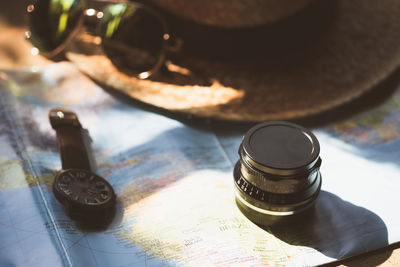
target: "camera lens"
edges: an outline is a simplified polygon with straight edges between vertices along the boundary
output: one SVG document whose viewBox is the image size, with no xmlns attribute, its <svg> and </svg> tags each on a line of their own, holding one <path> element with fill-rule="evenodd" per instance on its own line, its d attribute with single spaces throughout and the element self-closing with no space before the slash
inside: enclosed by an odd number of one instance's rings
<svg viewBox="0 0 400 267">
<path fill-rule="evenodd" d="M 322 161 L 319 156 L 320 149 L 318 141 L 312 132 L 296 124 L 285 122 L 268 122 L 256 125 L 246 133 L 239 148 L 240 159 L 236 164 L 234 170 L 234 180 L 236 191 L 236 202 L 242 213 L 255 223 L 267 226 L 280 222 L 289 221 L 303 214 L 312 207 L 320 191 L 322 181 L 319 169 Z"/>
</svg>

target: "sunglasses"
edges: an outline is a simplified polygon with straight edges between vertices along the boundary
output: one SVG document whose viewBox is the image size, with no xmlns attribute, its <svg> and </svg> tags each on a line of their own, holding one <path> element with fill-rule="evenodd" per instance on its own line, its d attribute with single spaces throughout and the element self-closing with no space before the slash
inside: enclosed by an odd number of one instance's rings
<svg viewBox="0 0 400 267">
<path fill-rule="evenodd" d="M 90 3 L 101 7 L 101 9 L 89 8 L 85 0 L 38 0 L 26 8 L 29 15 L 29 31 L 26 32 L 26 36 L 34 46 L 33 50 L 49 58 L 53 58 L 63 53 L 67 44 L 75 37 L 82 28 L 100 39 L 101 48 L 110 60 L 118 67 L 122 66 L 138 78 L 145 79 L 159 71 L 164 64 L 167 51 L 177 50 L 172 41 L 165 21 L 161 15 L 151 8 L 142 4 L 133 2 L 114 2 L 98 0 Z"/>
</svg>

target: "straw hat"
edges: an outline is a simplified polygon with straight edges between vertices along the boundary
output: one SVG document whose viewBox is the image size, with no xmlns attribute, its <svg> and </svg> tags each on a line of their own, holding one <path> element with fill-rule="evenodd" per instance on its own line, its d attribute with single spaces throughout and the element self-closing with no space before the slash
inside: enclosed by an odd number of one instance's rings
<svg viewBox="0 0 400 267">
<path fill-rule="evenodd" d="M 400 63 L 400 0 L 340 0 L 318 1 L 282 1 L 288 7 L 284 11 L 267 13 L 268 3 L 277 1 L 260 0 L 212 1 L 187 1 L 173 0 L 165 1 L 151 0 L 156 5 L 161 6 L 162 10 L 168 10 L 167 14 L 168 22 L 184 35 L 191 31 L 191 26 L 199 28 L 199 45 L 192 45 L 191 50 L 172 56 L 167 65 L 170 72 L 145 80 L 141 80 L 119 71 L 101 51 L 90 45 L 76 41 L 70 44 L 66 56 L 82 71 L 98 82 L 111 87 L 128 96 L 146 103 L 169 110 L 207 117 L 241 121 L 259 121 L 298 118 L 328 110 L 358 97 L 394 72 Z M 224 51 L 224 46 L 230 51 L 229 43 L 232 39 L 223 44 L 225 31 L 240 41 L 240 45 L 233 48 L 229 58 L 219 59 L 217 54 Z M 217 57 L 207 55 L 216 46 Z M 216 7 L 208 8 L 213 3 L 219 3 L 220 12 Z M 200 53 L 192 52 L 197 49 L 201 50 L 204 45 L 208 48 Z M 254 14 L 249 12 L 241 13 L 247 10 L 254 10 Z M 182 30 L 178 25 L 187 25 Z M 243 54 L 238 53 L 241 45 Z M 290 6 L 289 2 L 298 3 Z M 225 9 L 231 4 L 232 9 Z M 279 17 L 274 16 L 278 12 Z"/>
</svg>

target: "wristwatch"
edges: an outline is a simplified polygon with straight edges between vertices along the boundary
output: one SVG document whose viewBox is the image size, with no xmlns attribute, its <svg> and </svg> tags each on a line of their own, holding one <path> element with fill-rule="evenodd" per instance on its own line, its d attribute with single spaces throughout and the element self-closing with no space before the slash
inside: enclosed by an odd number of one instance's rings
<svg viewBox="0 0 400 267">
<path fill-rule="evenodd" d="M 83 129 L 79 121 L 77 116 L 74 112 L 66 110 L 60 108 L 56 108 L 49 111 L 49 118 L 52 128 L 56 131 L 61 159 L 62 169 L 56 174 L 53 186 L 53 191 L 56 198 L 64 207 L 68 215 L 75 220 L 86 221 L 98 221 L 107 220 L 113 216 L 116 198 L 114 191 L 111 185 L 103 178 L 91 171 L 90 161 L 83 136 Z"/>
</svg>

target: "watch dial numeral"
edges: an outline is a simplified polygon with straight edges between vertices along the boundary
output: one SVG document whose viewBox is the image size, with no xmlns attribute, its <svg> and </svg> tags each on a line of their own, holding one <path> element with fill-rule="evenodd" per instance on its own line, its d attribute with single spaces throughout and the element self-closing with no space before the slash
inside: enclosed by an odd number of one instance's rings
<svg viewBox="0 0 400 267">
<path fill-rule="evenodd" d="M 103 191 L 100 195 L 100 197 L 104 200 L 106 200 L 108 197 L 108 192 L 107 191 Z"/>
<path fill-rule="evenodd" d="M 67 195 L 69 196 L 73 194 L 71 190 L 66 188 L 62 188 L 61 190 Z"/>
<path fill-rule="evenodd" d="M 88 189 L 87 192 L 89 195 L 94 195 L 98 194 L 98 192 L 92 189 Z"/>
</svg>

